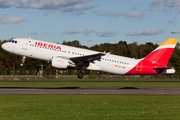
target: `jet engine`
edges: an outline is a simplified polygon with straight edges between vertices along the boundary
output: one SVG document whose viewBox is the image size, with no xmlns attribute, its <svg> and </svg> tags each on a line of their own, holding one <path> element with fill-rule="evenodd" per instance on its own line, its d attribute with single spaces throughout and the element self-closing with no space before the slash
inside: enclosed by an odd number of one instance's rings
<svg viewBox="0 0 180 120">
<path fill-rule="evenodd" d="M 51 60 L 52 67 L 53 67 L 57 69 L 67 69 L 69 67 L 75 67 L 75 65 L 73 63 L 73 61 L 72 63 L 69 59 L 65 59 L 60 57 L 53 57 L 52 62 Z"/>
</svg>

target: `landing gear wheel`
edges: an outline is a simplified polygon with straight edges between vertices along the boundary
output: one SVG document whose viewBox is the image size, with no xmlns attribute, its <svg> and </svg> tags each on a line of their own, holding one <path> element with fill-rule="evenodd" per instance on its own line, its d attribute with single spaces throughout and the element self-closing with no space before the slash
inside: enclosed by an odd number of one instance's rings
<svg viewBox="0 0 180 120">
<path fill-rule="evenodd" d="M 26 58 L 24 55 L 22 58 L 22 64 L 21 62 L 20 66 L 23 66 L 24 62 L 25 62 Z"/>
<path fill-rule="evenodd" d="M 78 75 L 78 78 L 81 79 L 82 79 L 84 75 L 81 71 Z"/>
</svg>

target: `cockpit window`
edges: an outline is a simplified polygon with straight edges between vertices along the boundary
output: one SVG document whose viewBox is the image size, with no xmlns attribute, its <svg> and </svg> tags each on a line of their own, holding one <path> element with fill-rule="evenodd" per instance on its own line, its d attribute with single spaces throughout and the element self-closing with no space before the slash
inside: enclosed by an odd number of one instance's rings
<svg viewBox="0 0 180 120">
<path fill-rule="evenodd" d="M 16 43 L 18 42 L 14 40 L 10 40 L 10 42 L 15 43 Z"/>
</svg>

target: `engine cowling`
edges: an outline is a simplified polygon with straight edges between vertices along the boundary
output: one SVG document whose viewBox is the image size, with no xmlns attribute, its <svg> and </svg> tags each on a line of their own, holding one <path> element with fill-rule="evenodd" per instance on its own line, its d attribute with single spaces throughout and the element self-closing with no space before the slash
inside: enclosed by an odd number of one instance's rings
<svg viewBox="0 0 180 120">
<path fill-rule="evenodd" d="M 59 57 L 53 57 L 52 62 L 51 60 L 52 67 L 53 67 L 57 69 L 67 69 L 69 65 L 68 60 L 69 62 L 69 60 Z"/>
</svg>

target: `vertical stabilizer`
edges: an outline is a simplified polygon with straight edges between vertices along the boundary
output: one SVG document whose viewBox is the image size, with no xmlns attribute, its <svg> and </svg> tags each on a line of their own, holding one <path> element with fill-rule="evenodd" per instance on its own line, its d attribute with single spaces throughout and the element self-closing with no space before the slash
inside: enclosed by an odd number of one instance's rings
<svg viewBox="0 0 180 120">
<path fill-rule="evenodd" d="M 167 64 L 171 56 L 176 45 L 178 41 L 178 39 L 170 38 L 168 39 L 157 48 L 153 51 L 147 56 L 142 60 L 145 62 L 149 62 L 153 64 L 155 64 L 166 67 Z"/>
<path fill-rule="evenodd" d="M 147 75 L 160 74 L 164 72 L 168 74 L 169 73 L 173 73 L 176 71 L 172 68 L 168 68 L 167 65 L 170 58 L 176 45 L 178 41 L 178 39 L 170 38 L 168 39 L 153 51 L 148 55 L 145 58 L 141 59 L 141 61 L 129 71 L 125 74 L 128 75 Z"/>
</svg>

